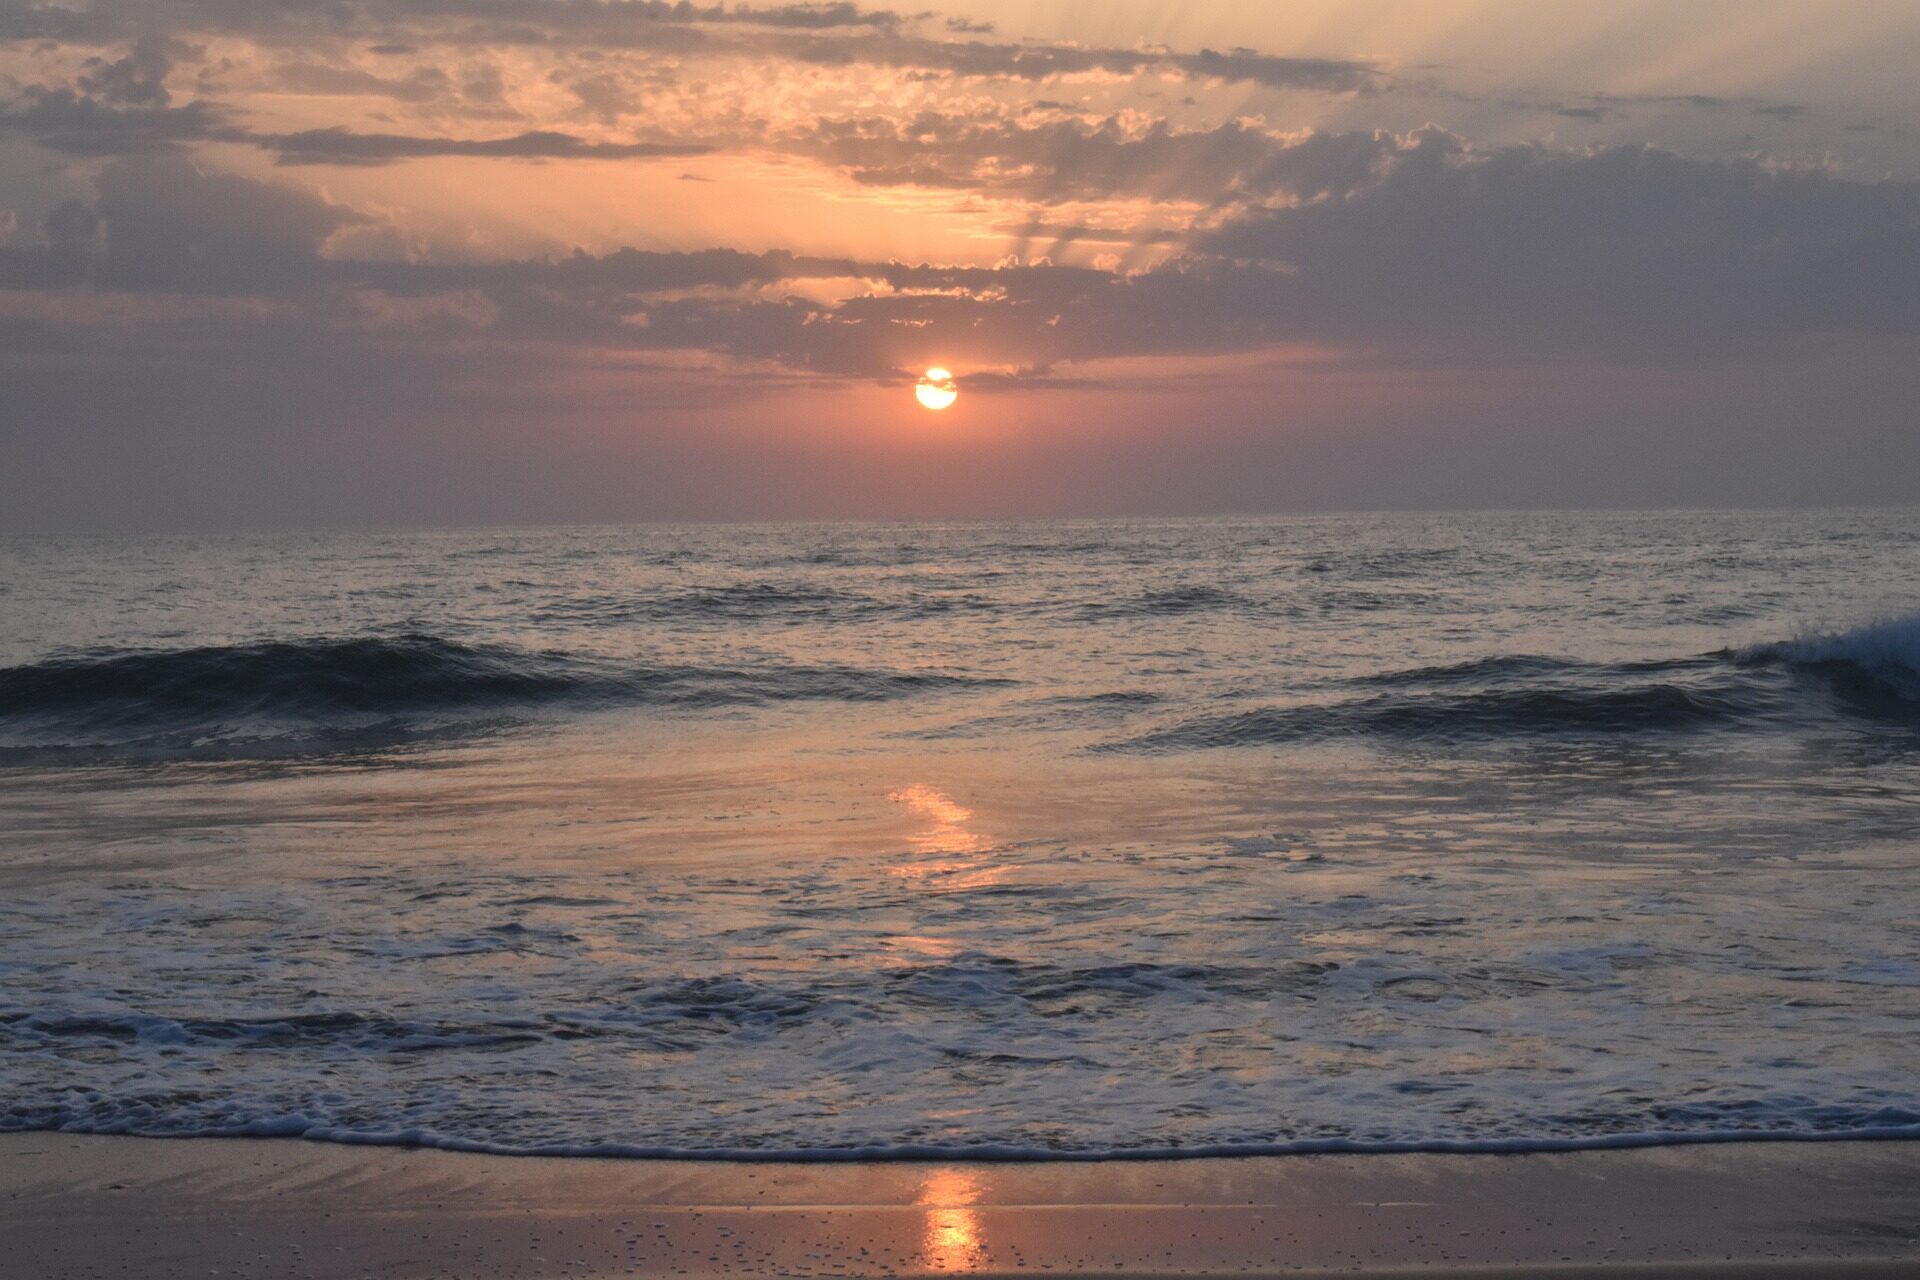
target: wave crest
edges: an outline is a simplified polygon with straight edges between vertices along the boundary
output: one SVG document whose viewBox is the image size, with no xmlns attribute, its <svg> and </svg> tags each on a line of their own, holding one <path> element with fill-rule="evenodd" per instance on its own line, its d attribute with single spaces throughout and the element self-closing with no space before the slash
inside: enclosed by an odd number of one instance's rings
<svg viewBox="0 0 1920 1280">
<path fill-rule="evenodd" d="M 1421 743 L 1471 742 L 1556 735 L 1645 734 L 1831 721 L 1834 717 L 1907 729 L 1920 705 L 1920 614 L 1842 632 L 1681 658 L 1604 663 L 1530 655 L 1492 655 L 1455 664 L 1370 673 L 1343 682 L 1355 690 L 1379 691 L 1341 700 L 1270 707 L 1191 719 L 1107 748 L 1158 751 L 1265 745 L 1350 737 Z"/>
<path fill-rule="evenodd" d="M 1271 744 L 1351 736 L 1380 737 L 1409 741 L 1443 742 L 1572 732 L 1609 734 L 1685 730 L 1729 723 L 1754 710 L 1736 691 L 1661 683 L 1616 689 L 1558 687 L 1490 690 L 1450 696 L 1382 696 L 1344 702 L 1260 709 L 1227 716 L 1197 718 L 1125 743 L 1128 748 L 1157 751 Z"/>
<path fill-rule="evenodd" d="M 639 705 L 706 707 L 816 700 L 871 702 L 1000 682 L 934 672 L 764 665 L 743 669 L 621 663 L 599 657 L 473 644 L 416 634 L 262 642 L 168 650 L 92 651 L 65 654 L 0 670 L 0 725 L 16 745 L 108 745 L 158 741 L 186 734 L 199 739 L 293 727 L 342 729 L 410 723 L 423 717 L 486 718 L 558 707 L 583 709 Z"/>
<path fill-rule="evenodd" d="M 1920 701 L 1920 613 L 1878 621 L 1840 633 L 1802 636 L 1789 641 L 1751 647 L 1728 654 L 1738 664 L 1748 666 L 1779 666 L 1816 672 L 1849 686 Z"/>
</svg>

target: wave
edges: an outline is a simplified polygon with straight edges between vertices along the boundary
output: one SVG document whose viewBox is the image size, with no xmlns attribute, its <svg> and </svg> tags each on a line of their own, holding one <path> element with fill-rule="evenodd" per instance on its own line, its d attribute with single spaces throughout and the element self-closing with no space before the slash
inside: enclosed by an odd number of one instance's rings
<svg viewBox="0 0 1920 1280">
<path fill-rule="evenodd" d="M 1882 620 L 1841 633 L 1805 636 L 1784 642 L 1752 647 L 1720 655 L 1744 666 L 1779 666 L 1822 675 L 1844 687 L 1905 701 L 1920 701 L 1920 614 Z"/>
<path fill-rule="evenodd" d="M 1834 717 L 1920 729 L 1920 616 L 1911 616 L 1835 634 L 1680 658 L 1604 663 L 1531 655 L 1495 655 L 1455 664 L 1370 673 L 1343 682 L 1354 688 L 1389 690 L 1338 700 L 1257 708 L 1231 714 L 1196 717 L 1102 749 L 1161 751 L 1278 744 L 1351 737 L 1441 743 L 1532 737 L 1649 734 L 1807 724 Z"/>
<path fill-rule="evenodd" d="M 1787 1090 L 1710 1100 L 1663 1101 L 1658 1095 L 1621 1099 L 1620 1111 L 1579 1108 L 1493 1117 L 1463 1128 L 1383 1113 L 1376 1124 L 1312 1124 L 1300 1132 L 1230 1126 L 1183 1143 L 1143 1130 L 1137 1140 L 1035 1139 L 1019 1122 L 941 1141 L 889 1139 L 851 1116 L 847 1141 L 796 1142 L 746 1129 L 731 1137 L 702 1123 L 688 1129 L 663 1118 L 651 1133 L 625 1107 L 563 1128 L 568 1137 L 491 1108 L 454 1108 L 428 1121 L 402 1096 L 312 1092 L 307 1071 L 313 1061 L 446 1059 L 445 1084 L 496 1079 L 499 1057 L 602 1037 L 614 1037 L 648 1055 L 691 1053 L 718 1036 L 760 1038 L 807 1019 L 842 1020 L 848 1011 L 838 999 L 724 977 L 667 981 L 635 992 L 631 1006 L 445 1022 L 338 1010 L 226 1018 L 52 1010 L 0 1013 L 0 1043 L 59 1062 L 73 1054 L 164 1055 L 173 1063 L 245 1055 L 248 1071 L 230 1070 L 224 1087 L 169 1085 L 146 1073 L 128 1077 L 121 1088 L 17 1090 L 0 1107 L 0 1132 L 44 1131 L 160 1137 L 290 1137 L 357 1145 L 415 1146 L 486 1154 L 698 1160 L 827 1162 L 933 1160 L 1096 1162 L 1316 1153 L 1539 1152 L 1755 1141 L 1821 1141 L 1920 1138 L 1920 1113 L 1909 1100 L 1872 1095 L 1841 1103 Z M 1142 963 L 1024 969 L 990 957 L 971 957 L 967 963 L 927 967 L 896 980 L 933 1000 L 972 1006 L 1021 997 L 1053 1010 L 1098 994 L 1130 1004 L 1183 995 L 1194 984 L 1228 983 L 1249 999 L 1266 1000 L 1339 966 L 1295 965 L 1273 974 L 1254 968 Z M 1053 1060 L 994 1051 L 980 1062 L 1045 1066 Z"/>
<path fill-rule="evenodd" d="M 1764 1117 L 1740 1106 L 1680 1109 L 1727 1121 L 1743 1119 L 1758 1122 L 1755 1127 L 1646 1128 L 1584 1134 L 1506 1134 L 1459 1138 L 1380 1138 L 1325 1136 L 1163 1145 L 1073 1147 L 990 1141 L 865 1143 L 836 1146 L 742 1146 L 604 1141 L 515 1143 L 441 1132 L 425 1126 L 378 1127 L 337 1123 L 322 1115 L 292 1112 L 170 1123 L 152 1101 L 138 1097 L 121 1104 L 97 1096 L 44 1110 L 0 1112 L 0 1131 L 181 1138 L 288 1138 L 345 1145 L 420 1148 L 493 1156 L 773 1163 L 977 1162 L 982 1163 L 1113 1163 L 1299 1155 L 1528 1154 L 1765 1142 L 1846 1142 L 1920 1139 L 1920 1112 L 1892 1107 L 1871 1111 L 1813 1105 Z"/>
<path fill-rule="evenodd" d="M 1606 664 L 1537 655 L 1496 655 L 1450 664 L 1389 671 L 1356 677 L 1350 682 L 1357 685 L 1384 686 L 1457 685 L 1505 680 L 1547 677 L 1564 679 L 1612 675 L 1643 675 L 1700 670 L 1718 664 L 1714 656 Z"/>
<path fill-rule="evenodd" d="M 1203 585 L 1195 585 L 1162 590 L 1149 591 L 1130 598 L 1081 604 L 1075 616 L 1088 621 L 1111 619 L 1171 617 L 1222 610 L 1244 609 L 1250 607 L 1250 602 L 1234 593 Z"/>
<path fill-rule="evenodd" d="M 1488 691 L 1448 697 L 1377 697 L 1343 702 L 1260 709 L 1226 716 L 1200 717 L 1121 744 L 1138 750 L 1168 750 L 1275 744 L 1336 737 L 1361 736 L 1437 742 L 1559 733 L 1613 734 L 1675 731 L 1730 724 L 1756 712 L 1735 692 L 1658 684 L 1618 690 L 1559 688 Z"/>
<path fill-rule="evenodd" d="M 190 733 L 197 737 L 290 727 L 351 729 L 439 715 L 472 719 L 553 708 L 652 706 L 696 708 L 809 700 L 872 702 L 1004 682 L 929 671 L 871 670 L 851 667 L 763 665 L 742 669 L 622 663 L 594 656 L 459 642 L 424 634 L 262 642 L 165 650 L 86 651 L 0 669 L 0 725 L 17 744 L 110 745 Z"/>
<path fill-rule="evenodd" d="M 751 582 L 647 596 L 594 596 L 561 601 L 534 615 L 535 622 L 558 621 L 603 625 L 619 625 L 641 622 L 734 624 L 764 620 L 850 621 L 866 618 L 884 610 L 883 603 L 866 595 L 774 582 Z"/>
</svg>

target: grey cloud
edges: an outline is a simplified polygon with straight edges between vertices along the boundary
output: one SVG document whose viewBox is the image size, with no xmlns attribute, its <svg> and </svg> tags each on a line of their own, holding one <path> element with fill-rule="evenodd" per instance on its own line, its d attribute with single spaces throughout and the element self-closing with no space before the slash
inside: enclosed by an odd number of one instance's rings
<svg viewBox="0 0 1920 1280">
<path fill-rule="evenodd" d="M 1277 57 L 1246 48 L 1236 48 L 1223 54 L 1206 48 L 1194 55 L 1170 55 L 1168 65 L 1192 75 L 1234 82 L 1251 82 L 1274 88 L 1303 88 L 1333 91 L 1350 91 L 1368 88 L 1374 84 L 1375 69 L 1368 63 L 1345 60 Z"/>
<path fill-rule="evenodd" d="M 1050 241 L 1049 253 L 1080 242 L 1115 245 L 1155 245 L 1176 244 L 1185 238 L 1183 233 L 1164 228 L 1142 227 L 1104 227 L 1083 223 L 1055 223 L 1032 217 L 1024 222 L 999 228 L 1015 240 L 1014 256 L 1024 259 L 1029 256 L 1027 250 L 1036 241 Z"/>
<path fill-rule="evenodd" d="M 1751 162 L 1707 164 L 1638 145 L 1571 154 L 1524 146 L 1478 153 L 1450 136 L 1430 130 L 1401 147 L 1377 182 L 1339 198 L 1284 208 L 1254 209 L 1194 241 L 1197 253 L 1276 264 L 1288 272 L 1283 309 L 1297 328 L 1381 339 L 1416 333 L 1496 341 L 1521 350 L 1547 347 L 1613 354 L 1702 354 L 1735 350 L 1773 338 L 1831 331 L 1920 328 L 1920 184 L 1847 182 L 1825 173 L 1782 170 Z"/>
<path fill-rule="evenodd" d="M 90 243 L 98 230 L 100 219 L 98 213 L 91 207 L 78 200 L 67 200 L 51 211 L 44 224 L 45 234 L 54 248 L 69 249 L 85 246 Z"/>
<path fill-rule="evenodd" d="M 1066 266 L 950 267 L 736 252 L 575 254 L 555 260 L 453 264 L 339 261 L 322 255 L 329 236 L 366 221 L 355 211 L 272 185 L 201 173 L 176 156 L 118 160 L 100 174 L 97 235 L 84 207 L 63 211 L 44 245 L 0 254 L 0 272 L 18 288 L 90 281 L 97 288 L 321 300 L 344 289 L 413 297 L 469 295 L 498 340 L 632 350 L 699 349 L 833 377 L 888 378 L 935 354 L 964 365 L 1048 371 L 1097 358 L 1245 350 L 1283 341 L 1332 344 L 1387 363 L 1429 359 L 1709 360 L 1756 353 L 1779 341 L 1850 332 L 1920 334 L 1920 186 L 1694 161 L 1635 146 L 1575 154 L 1520 147 L 1481 153 L 1436 130 L 1405 139 L 1339 135 L 1296 141 L 1292 182 L 1322 193 L 1283 207 L 1251 206 L 1191 240 L 1187 254 L 1135 274 Z M 879 283 L 835 301 L 779 296 L 779 282 L 845 278 Z M 315 314 L 339 325 L 338 309 L 315 304 Z"/>
<path fill-rule="evenodd" d="M 714 150 L 708 145 L 659 142 L 592 142 L 558 131 L 531 131 L 508 137 L 473 140 L 353 132 L 336 127 L 282 135 L 254 135 L 247 139 L 278 153 L 279 164 L 379 165 L 410 158 L 458 156 L 529 159 L 624 159 L 699 156 Z"/>
<path fill-rule="evenodd" d="M 33 86 L 17 101 L 0 108 L 0 129 L 25 133 L 50 150 L 80 155 L 121 155 L 167 147 L 183 142 L 210 139 L 224 134 L 223 113 L 211 103 L 195 102 L 180 106 L 117 106 L 67 89 Z"/>
<path fill-rule="evenodd" d="M 867 10 L 851 3 L 752 5 L 694 4 L 669 0 L 623 0 L 615 5 L 596 0 L 551 0 L 534 7 L 517 0 L 352 0 L 316 6 L 296 0 L 261 0 L 244 4 L 223 0 L 95 0 L 76 6 L 59 3 L 19 3 L 0 8 L 0 39 L 42 39 L 102 43 L 135 38 L 154 31 L 215 33 L 292 39 L 365 37 L 393 47 L 410 43 L 397 33 L 419 31 L 447 39 L 482 39 L 518 30 L 539 41 L 557 35 L 616 41 L 666 27 L 746 26 L 803 31 L 850 29 L 889 30 L 903 24 L 903 16 L 890 10 Z"/>
<path fill-rule="evenodd" d="M 824 65 L 870 64 L 944 72 L 961 76 L 1038 81 L 1066 75 L 1100 72 L 1126 76 L 1159 73 L 1257 83 L 1270 87 L 1346 92 L 1371 87 L 1378 72 L 1371 64 L 1352 60 L 1274 57 L 1239 48 L 1225 54 L 1206 49 L 1196 54 L 1060 45 L 937 40 L 901 35 L 876 35 L 865 38 L 823 39 L 787 42 L 779 52 L 796 60 Z"/>
<path fill-rule="evenodd" d="M 189 292 L 235 292 L 270 293 L 307 283 L 321 271 L 321 246 L 337 230 L 366 221 L 360 213 L 293 189 L 222 174 L 206 174 L 176 155 L 123 158 L 104 168 L 95 180 L 100 196 L 96 207 L 105 227 L 107 249 L 100 279 L 106 287 Z"/>
<path fill-rule="evenodd" d="M 281 165 L 381 165 L 412 158 L 458 156 L 522 159 L 631 159 L 699 156 L 713 151 L 711 144 L 662 141 L 595 142 L 554 130 L 528 131 L 505 137 L 469 139 L 388 133 L 361 133 L 337 127 L 283 134 L 254 132 L 235 125 L 220 107 L 203 99 L 178 106 L 166 105 L 165 91 L 139 93 L 142 105 L 121 105 L 128 92 L 118 78 L 82 80 L 102 88 L 102 97 L 64 87 L 31 86 L 14 102 L 0 105 L 0 129 L 24 133 L 48 149 L 78 155 L 115 156 L 166 150 L 183 143 L 216 141 L 254 146 L 275 152 Z M 426 67 L 406 80 L 392 80 L 351 69 L 297 63 L 277 69 L 280 84 L 296 91 L 335 93 L 375 92 L 412 99 L 442 96 L 453 87 L 445 74 Z M 498 84 L 483 76 L 469 77 L 468 95 L 498 93 Z"/>
<path fill-rule="evenodd" d="M 1207 203 L 1281 194 L 1307 199 L 1349 190 L 1369 180 L 1375 167 L 1395 149 L 1390 135 L 1365 133 L 1324 134 L 1284 137 L 1237 122 L 1200 130 L 1177 130 L 1163 121 L 1143 130 L 1114 118 L 1092 123 L 1073 119 L 1026 123 L 926 112 L 903 121 L 880 117 L 823 121 L 780 142 L 840 167 L 862 184 L 994 189 L 998 192 L 1041 201 L 1085 200 L 1119 196 L 1142 196 Z"/>
<path fill-rule="evenodd" d="M 1242 48 L 1194 53 L 924 37 L 908 34 L 905 14 L 842 3 L 754 7 L 668 3 L 664 0 L 552 0 L 533 6 L 521 0 L 349 0 L 318 6 L 287 0 L 261 0 L 244 6 L 225 0 L 100 0 L 82 9 L 39 3 L 0 10 L 0 40 L 43 39 L 105 44 L 157 31 L 185 34 L 224 34 L 297 44 L 360 38 L 388 51 L 434 43 L 533 44 L 798 61 L 817 65 L 865 65 L 973 77 L 1037 81 L 1070 74 L 1171 75 L 1328 92 L 1352 92 L 1377 86 L 1378 70 L 1369 63 L 1346 59 L 1277 57 Z M 978 31 L 971 25 L 953 29 L 958 34 Z"/>
<path fill-rule="evenodd" d="M 276 67 L 268 74 L 274 88 L 283 92 L 313 95 L 379 96 L 410 103 L 431 102 L 447 98 L 454 84 L 446 72 L 435 67 L 421 66 L 404 76 L 380 76 L 361 69 L 310 62 L 288 62 Z"/>
<path fill-rule="evenodd" d="M 86 280 L 101 219 L 93 207 L 78 200 L 68 200 L 52 209 L 43 225 L 46 244 L 15 247 L 0 246 L 0 288 L 26 290 L 63 289 Z"/>
<path fill-rule="evenodd" d="M 867 10 L 851 3 L 827 3 L 774 6 L 766 8 L 712 6 L 697 20 L 757 23 L 765 25 L 814 29 L 845 27 L 897 27 L 903 20 L 901 14 L 886 10 Z M 683 4 L 674 7 L 681 10 L 689 7 Z"/>
<path fill-rule="evenodd" d="M 83 91 L 105 102 L 119 106 L 166 107 L 171 99 L 164 82 L 175 57 L 184 50 L 174 42 L 158 36 L 147 35 L 139 38 L 125 57 L 111 61 L 97 56 L 83 62 L 79 85 Z"/>
<path fill-rule="evenodd" d="M 1704 163 L 1637 146 L 1574 154 L 1527 147 L 1481 152 L 1434 130 L 1404 140 L 1328 137 L 1322 175 L 1366 173 L 1359 184 L 1281 207 L 1252 207 L 1193 239 L 1188 254 L 1148 271 L 1126 275 L 1073 267 L 952 268 L 875 263 L 837 273 L 883 280 L 890 290 L 829 305 L 690 299 L 650 312 L 644 343 L 695 345 L 849 376 L 875 376 L 933 351 L 980 365 L 1057 364 L 1114 356 L 1243 350 L 1285 341 L 1336 345 L 1382 362 L 1582 360 L 1674 363 L 1752 357 L 1786 344 L 1839 334 L 1920 334 L 1920 183 L 1857 182 L 1752 163 Z M 1364 166 L 1354 158 L 1388 153 Z"/>
</svg>

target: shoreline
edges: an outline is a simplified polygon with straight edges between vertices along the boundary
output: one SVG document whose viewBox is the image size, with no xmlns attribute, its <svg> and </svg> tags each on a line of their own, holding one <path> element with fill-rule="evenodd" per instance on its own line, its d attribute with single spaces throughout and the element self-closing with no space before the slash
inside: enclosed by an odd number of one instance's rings
<svg viewBox="0 0 1920 1280">
<path fill-rule="evenodd" d="M 1045 1162 L 917 1161 L 758 1162 L 490 1155 L 283 1138 L 145 1138 L 36 1132 L 0 1135 L 0 1276 L 195 1275 L 318 1277 L 717 1275 L 1171 1275 L 1356 1273 L 1373 1276 L 1920 1276 L 1920 1140 L 1753 1141 L 1520 1153 L 1331 1154 Z"/>
<path fill-rule="evenodd" d="M 811 1148 L 683 1148 L 609 1144 L 523 1148 L 467 1139 L 420 1137 L 411 1132 L 383 1133 L 300 1125 L 290 1121 L 261 1123 L 226 1131 L 183 1133 L 132 1133 L 106 1130 L 38 1129 L 0 1131 L 0 1141 L 35 1136 L 126 1139 L 175 1142 L 306 1142 L 347 1147 L 403 1150 L 528 1160 L 594 1160 L 736 1165 L 957 1164 L 990 1166 L 1124 1164 L 1330 1156 L 1523 1156 L 1732 1145 L 1834 1144 L 1920 1141 L 1920 1124 L 1815 1132 L 1744 1130 L 1647 1132 L 1577 1138 L 1518 1138 L 1373 1141 L 1333 1138 L 1267 1143 L 1226 1143 L 1189 1146 L 1061 1150 L 993 1144 L 943 1146 L 928 1144 Z"/>
</svg>

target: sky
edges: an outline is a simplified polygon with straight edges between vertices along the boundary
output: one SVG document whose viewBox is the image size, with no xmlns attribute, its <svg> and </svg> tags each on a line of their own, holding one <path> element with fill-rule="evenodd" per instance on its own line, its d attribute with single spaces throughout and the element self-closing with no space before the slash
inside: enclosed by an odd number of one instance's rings
<svg viewBox="0 0 1920 1280">
<path fill-rule="evenodd" d="M 1822 505 L 1920 503 L 1920 5 L 1894 0 L 1288 0 L 955 0 L 956 8 L 632 0 L 0 0 L 0 530 L 92 530 L 831 518 L 931 519 L 1406 509 Z M 933 413 L 912 392 L 929 366 L 953 371 L 957 402 Z"/>
</svg>

